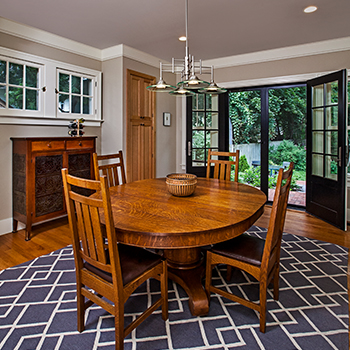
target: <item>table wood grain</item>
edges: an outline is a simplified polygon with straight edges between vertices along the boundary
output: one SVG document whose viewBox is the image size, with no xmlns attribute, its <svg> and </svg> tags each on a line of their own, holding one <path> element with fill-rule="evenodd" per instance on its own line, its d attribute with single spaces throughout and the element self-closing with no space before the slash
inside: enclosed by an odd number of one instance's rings
<svg viewBox="0 0 350 350">
<path fill-rule="evenodd" d="M 209 309 L 208 301 L 202 286 L 201 280 L 203 272 L 203 255 L 200 247 L 227 240 L 241 234 L 252 226 L 263 213 L 266 200 L 265 194 L 258 189 L 247 185 L 229 181 L 222 181 L 214 179 L 198 178 L 197 187 L 193 195 L 186 197 L 177 197 L 170 194 L 167 190 L 165 178 L 158 178 L 138 181 L 110 188 L 113 216 L 118 241 L 126 244 L 149 248 L 164 249 L 164 256 L 168 259 L 169 277 L 183 287 L 189 296 L 189 303 L 192 314 L 197 315 L 205 315 Z"/>
</svg>

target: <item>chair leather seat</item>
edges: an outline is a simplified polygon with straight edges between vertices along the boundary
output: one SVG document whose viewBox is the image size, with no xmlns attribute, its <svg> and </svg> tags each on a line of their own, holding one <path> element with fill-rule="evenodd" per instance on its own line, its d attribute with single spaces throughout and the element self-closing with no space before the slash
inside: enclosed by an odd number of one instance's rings
<svg viewBox="0 0 350 350">
<path fill-rule="evenodd" d="M 139 276 L 143 273 L 152 268 L 158 264 L 162 261 L 162 257 L 145 249 L 126 245 L 122 244 L 118 244 L 118 247 L 120 262 L 122 273 L 123 284 L 124 286 Z M 107 281 L 112 283 L 112 275 L 109 273 L 97 268 L 86 262 L 85 261 L 84 267 L 88 270 L 96 274 Z M 109 263 L 109 256 L 107 256 L 108 263 Z M 108 255 L 108 250 L 106 250 L 107 255 Z"/>
<path fill-rule="evenodd" d="M 241 261 L 257 266 L 261 265 L 262 258 L 265 242 L 265 240 L 257 237 L 253 237 L 245 233 L 228 241 L 222 242 L 214 245 L 211 249 L 212 252 L 218 254 Z"/>
</svg>

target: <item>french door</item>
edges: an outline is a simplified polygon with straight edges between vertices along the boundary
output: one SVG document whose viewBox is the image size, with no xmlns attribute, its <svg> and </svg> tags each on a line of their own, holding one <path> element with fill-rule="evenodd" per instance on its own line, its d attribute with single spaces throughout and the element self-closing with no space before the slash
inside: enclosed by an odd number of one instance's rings
<svg viewBox="0 0 350 350">
<path fill-rule="evenodd" d="M 187 120 L 186 137 L 187 143 L 186 172 L 194 174 L 200 177 L 206 177 L 206 165 L 208 154 L 208 149 L 224 151 L 222 150 L 228 150 L 229 138 L 229 133 L 226 131 L 229 129 L 228 114 L 228 98 L 227 94 L 215 95 L 201 94 L 187 97 Z"/>
<path fill-rule="evenodd" d="M 337 72 L 311 80 L 307 82 L 307 173 L 306 210 L 312 214 L 325 220 L 344 230 L 346 226 L 346 182 L 348 149 L 347 144 L 347 70 L 342 70 Z"/>
</svg>

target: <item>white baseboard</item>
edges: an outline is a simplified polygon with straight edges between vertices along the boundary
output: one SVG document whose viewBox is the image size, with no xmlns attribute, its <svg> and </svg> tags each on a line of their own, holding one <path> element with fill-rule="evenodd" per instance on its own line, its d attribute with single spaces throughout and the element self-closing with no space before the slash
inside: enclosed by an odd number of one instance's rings
<svg viewBox="0 0 350 350">
<path fill-rule="evenodd" d="M 9 219 L 0 220 L 0 235 L 5 235 L 3 234 L 11 233 L 12 231 L 12 218 L 7 218 Z M 18 222 L 18 230 L 25 228 L 25 225 L 22 223 Z"/>
</svg>

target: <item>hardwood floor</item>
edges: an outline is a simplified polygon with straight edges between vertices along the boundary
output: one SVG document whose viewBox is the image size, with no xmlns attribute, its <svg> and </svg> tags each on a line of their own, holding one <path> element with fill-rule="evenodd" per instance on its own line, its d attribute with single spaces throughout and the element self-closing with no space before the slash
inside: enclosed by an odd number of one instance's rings
<svg viewBox="0 0 350 350">
<path fill-rule="evenodd" d="M 71 244 L 69 226 L 66 218 L 62 218 L 57 220 L 44 223 L 33 227 L 32 237 L 30 241 L 25 241 L 25 237 L 24 230 L 21 230 L 16 233 L 11 233 L 0 236 L 0 270 L 22 263 L 66 246 Z M 290 233 L 337 244 L 345 247 L 350 248 L 350 231 L 342 231 L 323 221 L 301 211 L 293 210 L 288 210 L 286 220 L 284 231 Z M 258 226 L 267 228 L 271 207 L 266 206 L 264 214 L 255 224 Z"/>
</svg>

